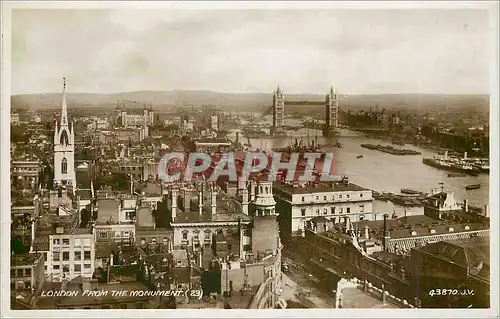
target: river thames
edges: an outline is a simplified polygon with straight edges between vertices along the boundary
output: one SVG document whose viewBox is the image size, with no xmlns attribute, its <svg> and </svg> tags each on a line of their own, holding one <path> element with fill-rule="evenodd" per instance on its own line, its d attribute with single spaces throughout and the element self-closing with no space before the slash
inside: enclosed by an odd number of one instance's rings
<svg viewBox="0 0 500 319">
<path fill-rule="evenodd" d="M 302 129 L 295 131 L 289 131 L 287 137 L 281 137 L 257 139 L 250 139 L 250 143 L 253 150 L 258 149 L 270 150 L 274 147 L 284 147 L 289 145 L 297 138 L 305 143 L 309 141 L 317 140 L 322 149 L 335 154 L 335 173 L 349 176 L 350 181 L 358 185 L 381 192 L 388 192 L 399 193 L 402 188 L 408 188 L 423 192 L 430 193 L 432 189 L 440 188 L 439 183 L 444 183 L 444 190 L 453 191 L 456 200 L 460 202 L 467 198 L 470 205 L 482 208 L 489 202 L 489 174 L 481 174 L 477 176 L 447 177 L 448 172 L 443 170 L 428 166 L 422 163 L 422 158 L 434 156 L 438 154 L 430 150 L 408 144 L 403 147 L 422 152 L 422 155 L 404 156 L 399 156 L 362 148 L 360 144 L 372 144 L 391 145 L 390 141 L 370 138 L 361 133 L 348 130 L 342 130 L 340 135 L 329 139 L 322 137 L 321 131 Z M 466 190 L 465 186 L 469 184 L 480 184 L 481 188 L 473 190 Z M 336 141 L 340 141 L 342 148 L 337 148 L 332 146 Z M 241 143 L 248 143 L 241 133 L 240 138 Z M 233 131 L 229 138 L 234 139 L 237 134 Z M 359 154 L 364 156 L 361 158 L 357 158 Z M 395 146 L 399 149 L 403 146 Z M 388 206 L 383 209 L 390 209 Z"/>
</svg>

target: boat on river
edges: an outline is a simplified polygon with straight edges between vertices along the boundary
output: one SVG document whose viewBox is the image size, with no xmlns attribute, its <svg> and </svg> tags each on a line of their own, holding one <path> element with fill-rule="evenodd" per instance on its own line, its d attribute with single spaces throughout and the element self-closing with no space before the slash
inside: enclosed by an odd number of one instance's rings
<svg viewBox="0 0 500 319">
<path fill-rule="evenodd" d="M 412 189 L 402 189 L 399 191 L 403 194 L 416 195 L 420 194 L 420 192 Z"/>
<path fill-rule="evenodd" d="M 363 158 L 363 155 L 358 155 L 357 157 L 358 159 Z"/>
<path fill-rule="evenodd" d="M 465 188 L 467 189 L 465 190 L 470 190 L 479 189 L 480 188 L 480 184 L 471 184 L 469 186 L 468 184 Z"/>
</svg>

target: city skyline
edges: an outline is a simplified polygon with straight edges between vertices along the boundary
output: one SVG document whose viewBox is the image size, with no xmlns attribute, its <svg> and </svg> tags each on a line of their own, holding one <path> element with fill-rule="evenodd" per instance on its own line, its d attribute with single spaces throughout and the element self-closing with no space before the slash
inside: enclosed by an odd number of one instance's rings
<svg viewBox="0 0 500 319">
<path fill-rule="evenodd" d="M 58 93 L 63 76 L 69 79 L 69 92 L 98 93 L 106 94 L 135 91 L 203 90 L 232 93 L 267 93 L 280 85 L 285 93 L 302 94 L 323 94 L 332 84 L 341 94 L 380 94 L 395 93 L 450 94 L 489 94 L 489 10 L 455 9 L 409 10 L 195 10 L 12 10 L 12 94 Z"/>
</svg>

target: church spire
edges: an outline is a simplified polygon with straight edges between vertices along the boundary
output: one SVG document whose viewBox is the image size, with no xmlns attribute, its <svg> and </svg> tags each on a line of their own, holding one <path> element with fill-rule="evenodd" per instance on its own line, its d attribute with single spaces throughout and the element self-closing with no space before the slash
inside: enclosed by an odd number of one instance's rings
<svg viewBox="0 0 500 319">
<path fill-rule="evenodd" d="M 61 126 L 69 125 L 68 124 L 67 105 L 66 94 L 66 79 L 67 78 L 63 77 L 63 92 L 62 101 L 61 120 Z"/>
</svg>

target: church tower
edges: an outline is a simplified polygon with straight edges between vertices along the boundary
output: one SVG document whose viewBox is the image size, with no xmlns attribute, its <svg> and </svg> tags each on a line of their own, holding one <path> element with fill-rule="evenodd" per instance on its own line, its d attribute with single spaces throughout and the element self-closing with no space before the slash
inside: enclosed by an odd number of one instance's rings
<svg viewBox="0 0 500 319">
<path fill-rule="evenodd" d="M 277 220 L 277 213 L 275 210 L 276 203 L 274 199 L 272 182 L 262 179 L 257 184 L 255 189 L 256 197 L 252 204 L 252 217 L 253 221 L 252 240 L 252 251 L 255 253 L 261 253 L 267 251 L 276 251 L 280 247 L 279 230 Z"/>
<path fill-rule="evenodd" d="M 71 127 L 68 119 L 66 93 L 66 79 L 63 78 L 62 106 L 59 126 L 56 119 L 55 125 L 54 140 L 54 185 L 65 185 L 69 184 L 76 188 L 76 182 L 74 158 L 74 132 L 73 123 L 71 123 Z"/>
</svg>

